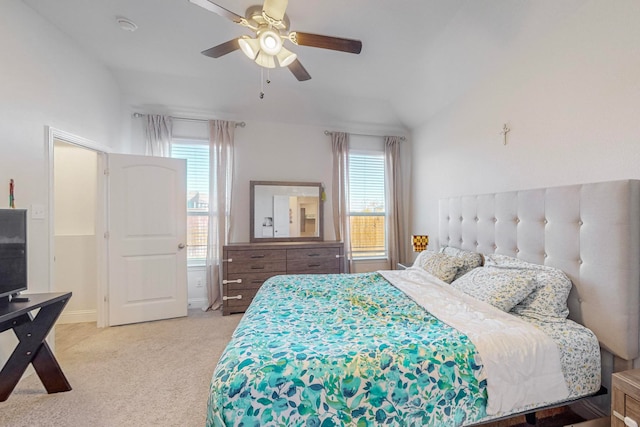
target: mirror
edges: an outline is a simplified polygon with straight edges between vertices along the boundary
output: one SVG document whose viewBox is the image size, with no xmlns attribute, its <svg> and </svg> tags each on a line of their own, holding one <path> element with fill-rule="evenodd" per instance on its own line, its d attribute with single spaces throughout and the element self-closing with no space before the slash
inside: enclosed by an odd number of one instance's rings
<svg viewBox="0 0 640 427">
<path fill-rule="evenodd" d="M 295 241 L 323 241 L 323 222 L 322 189 L 322 183 L 265 181 L 250 181 L 250 242 Z"/>
</svg>

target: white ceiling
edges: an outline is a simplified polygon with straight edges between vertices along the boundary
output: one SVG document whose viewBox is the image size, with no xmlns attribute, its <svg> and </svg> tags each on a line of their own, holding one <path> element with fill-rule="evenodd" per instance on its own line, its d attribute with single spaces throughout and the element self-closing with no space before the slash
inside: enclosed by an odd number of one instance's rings
<svg viewBox="0 0 640 427">
<path fill-rule="evenodd" d="M 421 124 L 461 96 L 521 49 L 541 37 L 588 0 L 375 0 L 290 0 L 287 10 L 292 30 L 357 39 L 363 42 L 362 54 L 358 55 L 288 44 L 313 78 L 299 83 L 288 69 L 276 69 L 270 72 L 271 84 L 265 87 L 265 99 L 258 99 L 261 88 L 260 68 L 238 51 L 216 59 L 202 56 L 201 51 L 247 33 L 247 29 L 184 0 L 22 0 L 65 33 L 84 50 L 109 68 L 120 85 L 127 104 L 143 112 L 170 112 L 239 120 L 263 120 L 332 126 L 349 130 L 405 130 Z M 256 1 L 250 0 L 217 0 L 218 4 L 240 15 Z M 127 17 L 139 26 L 136 32 L 122 31 L 116 22 L 117 15 Z"/>
</svg>

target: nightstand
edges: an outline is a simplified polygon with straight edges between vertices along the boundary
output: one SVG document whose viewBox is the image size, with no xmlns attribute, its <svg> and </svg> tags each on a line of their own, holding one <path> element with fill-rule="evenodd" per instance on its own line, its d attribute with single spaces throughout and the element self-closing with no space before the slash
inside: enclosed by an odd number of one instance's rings
<svg viewBox="0 0 640 427">
<path fill-rule="evenodd" d="M 612 377 L 612 400 L 611 423 L 611 427 L 623 427 L 637 425 L 632 423 L 640 423 L 640 369 L 634 369 L 625 371 L 614 373 Z"/>
</svg>

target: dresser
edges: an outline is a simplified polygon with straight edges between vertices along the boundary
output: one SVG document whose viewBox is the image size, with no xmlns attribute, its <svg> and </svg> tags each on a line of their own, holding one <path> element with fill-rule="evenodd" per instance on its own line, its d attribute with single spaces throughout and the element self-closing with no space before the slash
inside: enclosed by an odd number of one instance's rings
<svg viewBox="0 0 640 427">
<path fill-rule="evenodd" d="M 640 369 L 634 369 L 625 371 L 614 373 L 612 377 L 612 396 L 611 427 L 625 427 L 625 425 L 631 425 L 635 422 L 640 424 Z M 625 417 L 627 420 L 627 424 L 625 424 Z"/>
<path fill-rule="evenodd" d="M 223 246 L 223 315 L 234 313 L 243 312 L 247 309 L 256 293 L 266 279 L 276 275 L 289 274 L 335 274 L 344 272 L 344 246 L 342 242 L 329 241 L 315 242 L 299 243 L 284 242 L 266 243 L 238 243 Z"/>
</svg>

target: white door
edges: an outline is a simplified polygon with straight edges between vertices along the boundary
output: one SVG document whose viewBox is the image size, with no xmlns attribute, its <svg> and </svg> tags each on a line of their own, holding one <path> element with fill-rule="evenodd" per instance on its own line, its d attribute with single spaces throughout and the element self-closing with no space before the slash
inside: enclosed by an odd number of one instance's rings
<svg viewBox="0 0 640 427">
<path fill-rule="evenodd" d="M 289 229 L 289 196 L 275 195 L 273 199 L 274 206 L 273 211 L 274 237 L 279 238 L 290 236 Z"/>
<path fill-rule="evenodd" d="M 108 303 L 108 325 L 116 325 L 187 316 L 186 227 L 186 161 L 177 159 L 143 156 L 108 154 L 108 236 Z"/>
</svg>

